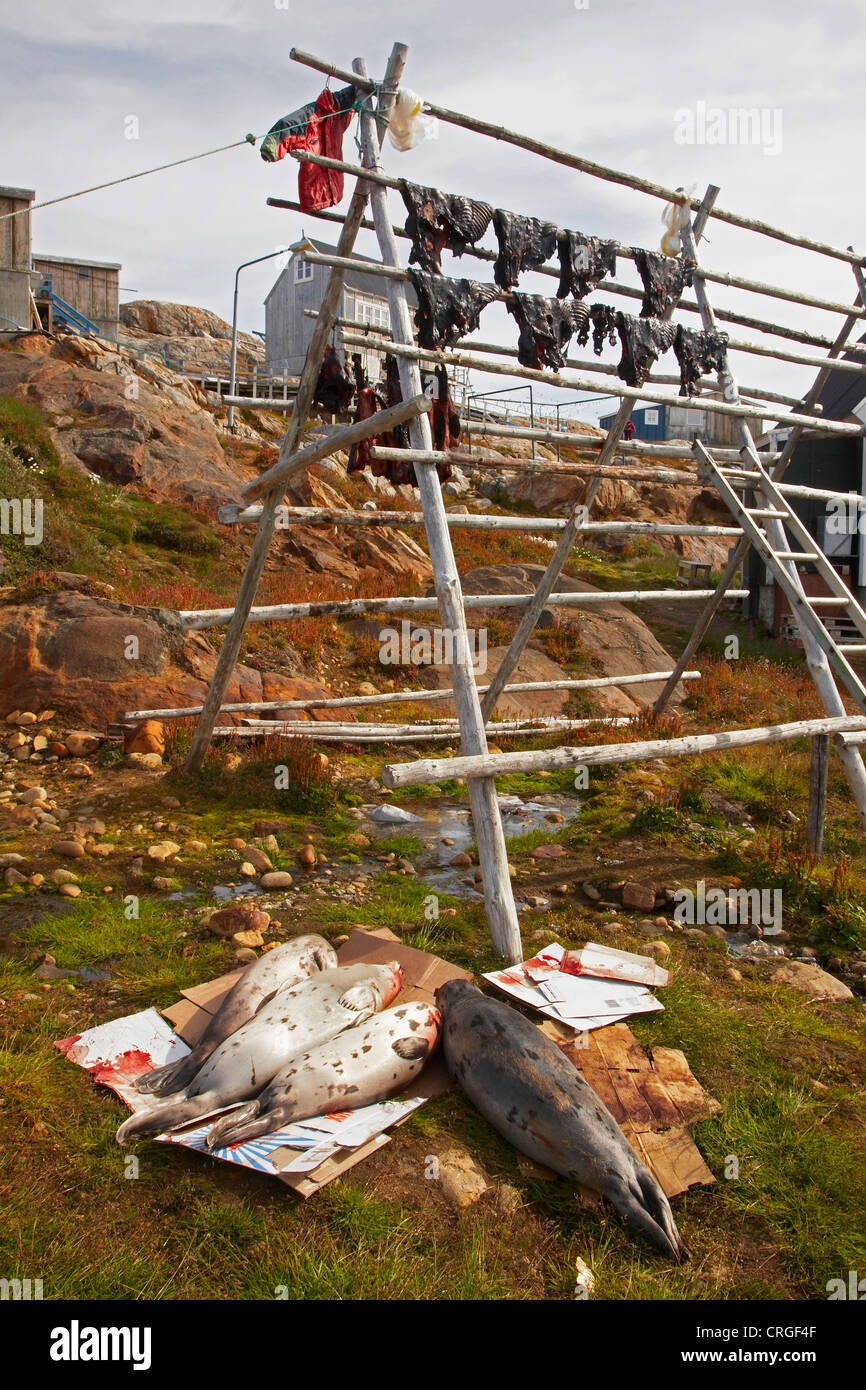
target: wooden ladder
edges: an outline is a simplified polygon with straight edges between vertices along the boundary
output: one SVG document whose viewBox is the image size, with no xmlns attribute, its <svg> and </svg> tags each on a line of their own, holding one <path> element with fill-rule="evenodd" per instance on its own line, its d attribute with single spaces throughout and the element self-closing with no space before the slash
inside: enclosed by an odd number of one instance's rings
<svg viewBox="0 0 866 1390">
<path fill-rule="evenodd" d="M 694 449 L 708 476 L 783 591 L 801 625 L 811 633 L 860 709 L 866 712 L 866 687 L 847 659 L 849 655 L 866 655 L 866 613 L 764 468 L 758 463 L 759 480 L 748 485 L 756 494 L 757 506 L 747 508 L 729 479 L 737 470 L 720 467 L 702 443 L 696 440 Z M 837 642 L 818 613 L 817 609 L 844 606 L 845 614 L 854 625 L 861 639 L 856 642 Z M 795 566 L 803 563 L 812 563 L 830 590 L 827 596 L 804 595 Z M 781 523 L 797 548 L 781 550 L 774 549 L 761 523 L 769 520 Z M 756 467 L 753 457 L 749 466 Z"/>
</svg>

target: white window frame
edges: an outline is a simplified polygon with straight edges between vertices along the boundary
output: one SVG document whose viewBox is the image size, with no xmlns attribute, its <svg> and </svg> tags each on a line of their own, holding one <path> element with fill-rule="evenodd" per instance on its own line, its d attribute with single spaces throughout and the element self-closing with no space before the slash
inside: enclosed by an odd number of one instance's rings
<svg viewBox="0 0 866 1390">
<path fill-rule="evenodd" d="M 657 407 L 650 407 L 645 410 L 643 416 L 643 421 L 646 426 L 658 426 L 659 422 L 659 411 Z"/>
<path fill-rule="evenodd" d="M 390 328 L 390 319 L 387 301 L 369 298 L 356 291 L 355 296 L 355 320 L 376 327 Z"/>
<path fill-rule="evenodd" d="M 314 266 L 303 257 L 300 253 L 296 258 L 295 265 L 295 283 L 303 283 L 312 279 L 314 272 Z"/>
</svg>

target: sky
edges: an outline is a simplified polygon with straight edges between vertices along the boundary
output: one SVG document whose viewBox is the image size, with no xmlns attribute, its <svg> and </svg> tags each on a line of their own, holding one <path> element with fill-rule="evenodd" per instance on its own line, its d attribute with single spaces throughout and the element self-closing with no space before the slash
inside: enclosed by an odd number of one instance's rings
<svg viewBox="0 0 866 1390">
<path fill-rule="evenodd" d="M 42 201 L 267 131 L 278 118 L 319 94 L 322 76 L 289 60 L 293 45 L 346 68 L 362 54 L 372 76 L 381 76 L 393 41 L 410 46 L 403 83 L 439 105 L 487 119 L 603 164 L 701 195 L 710 182 L 720 186 L 718 205 L 838 246 L 863 245 L 865 190 L 853 149 L 864 127 L 864 7 L 832 0 L 808 7 L 791 0 L 729 0 L 725 6 L 686 6 L 674 0 L 449 0 L 420 4 L 383 0 L 31 0 L 0 0 L 0 41 L 4 55 L 0 184 L 33 188 Z M 202 305 L 230 320 L 235 267 L 297 240 L 303 231 L 334 242 L 338 229 L 314 218 L 266 207 L 267 196 L 297 197 L 297 162 L 264 163 L 252 145 L 236 149 L 33 213 L 33 251 L 123 263 L 121 300 L 147 298 Z M 657 250 L 662 230 L 659 201 L 440 122 L 437 138 L 403 154 L 387 143 L 382 157 L 388 172 L 597 235 Z M 850 303 L 856 286 L 849 266 L 713 221 L 701 252 L 705 266 Z M 838 316 L 710 285 L 714 303 L 833 337 L 842 321 Z M 741 381 L 798 396 L 810 385 L 814 370 L 741 354 L 733 361 Z M 245 332 L 264 328 L 263 300 L 278 271 L 268 263 L 242 271 L 239 322 Z M 718 143 L 714 113 L 757 107 L 764 125 L 756 140 Z M 517 327 L 498 304 L 484 313 L 483 338 L 513 344 Z M 488 268 L 466 259 L 451 263 L 452 272 L 488 279 Z M 522 288 L 550 294 L 552 281 L 528 277 Z M 634 264 L 621 261 L 617 278 L 638 284 Z M 372 233 L 361 233 L 356 249 L 376 254 Z M 355 159 L 354 124 L 344 139 L 344 157 Z M 391 193 L 394 221 L 403 221 L 402 203 Z"/>
</svg>

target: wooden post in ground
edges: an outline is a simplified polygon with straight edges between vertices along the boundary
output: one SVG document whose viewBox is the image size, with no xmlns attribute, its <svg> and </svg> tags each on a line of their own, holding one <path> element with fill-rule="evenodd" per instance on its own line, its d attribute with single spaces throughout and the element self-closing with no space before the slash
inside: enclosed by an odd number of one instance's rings
<svg viewBox="0 0 866 1390">
<path fill-rule="evenodd" d="M 829 761 L 829 734 L 814 734 L 811 740 L 810 783 L 806 833 L 808 845 L 817 858 L 821 858 L 823 851 L 823 844 Z"/>
<path fill-rule="evenodd" d="M 262 514 L 235 605 L 233 617 L 226 633 L 185 765 L 187 771 L 199 770 L 206 754 L 217 715 L 239 656 L 248 614 L 253 604 L 275 530 L 277 510 L 284 490 L 281 482 L 263 499 Z M 296 452 L 313 398 L 325 350 L 339 307 L 345 272 L 335 268 L 331 274 L 308 351 L 292 413 L 280 450 L 280 462 L 288 459 Z M 359 183 L 355 189 L 338 243 L 338 255 L 350 256 L 365 212 L 369 186 Z M 391 82 L 404 60 L 400 45 L 395 45 L 386 70 L 385 83 Z"/>
<path fill-rule="evenodd" d="M 436 465 L 418 462 L 415 469 L 442 623 L 453 637 L 452 683 L 461 733 L 461 747 L 467 755 L 486 756 L 487 742 L 472 666 L 459 575 L 453 551 Z M 482 875 L 487 918 L 495 948 L 510 964 L 522 959 L 521 937 L 511 884 L 506 846 L 494 779 L 486 777 L 474 781 L 468 789 Z M 371 192 L 372 211 L 383 263 L 396 268 L 401 264 L 385 189 L 377 185 Z M 392 336 L 394 344 L 412 344 L 414 340 L 404 280 L 387 279 Z M 373 113 L 361 111 L 361 136 L 364 164 L 379 169 L 379 145 Z M 417 361 L 401 355 L 398 360 L 403 399 L 415 396 L 421 388 L 420 371 Z M 411 449 L 426 452 L 433 447 L 428 416 L 416 416 L 409 426 Z M 386 87 L 380 95 L 378 116 L 388 118 L 395 94 Z M 402 48 L 394 90 L 405 60 L 406 48 Z M 366 76 L 361 63 L 352 66 Z"/>
</svg>

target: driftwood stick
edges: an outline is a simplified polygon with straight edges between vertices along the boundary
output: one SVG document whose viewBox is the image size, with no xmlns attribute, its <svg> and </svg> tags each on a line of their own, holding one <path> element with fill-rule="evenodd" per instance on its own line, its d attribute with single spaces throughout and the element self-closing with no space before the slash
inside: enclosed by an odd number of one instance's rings
<svg viewBox="0 0 866 1390">
<path fill-rule="evenodd" d="M 390 788 L 440 782 L 456 777 L 497 776 L 581 766 L 587 767 L 673 757 L 686 757 L 822 734 L 835 734 L 844 731 L 866 730 L 866 716 L 843 717 L 816 719 L 716 733 L 630 743 L 538 750 L 522 753 L 488 754 L 482 757 L 455 757 L 439 760 L 420 760 L 409 764 L 385 765 L 382 781 Z"/>
<path fill-rule="evenodd" d="M 467 753 L 483 754 L 487 746 L 479 699 L 469 662 L 470 652 L 460 581 L 449 533 L 440 483 L 434 467 L 418 465 L 416 474 L 442 624 L 454 638 L 455 656 L 452 679 L 461 732 L 461 745 Z M 509 872 L 505 837 L 493 778 L 480 780 L 470 791 L 470 804 L 482 871 L 486 913 L 495 948 L 508 962 L 522 959 L 520 931 Z M 400 266 L 398 247 L 392 230 L 386 190 L 375 186 L 371 196 L 373 218 L 383 263 L 395 268 Z M 414 339 L 404 279 L 387 281 L 391 327 L 394 343 L 411 344 Z M 360 115 L 361 139 L 365 165 L 381 170 L 374 116 L 364 109 Z M 398 357 L 401 391 L 405 400 L 422 390 L 418 362 Z M 410 446 L 425 451 L 433 446 L 428 416 L 420 414 L 410 423 Z M 379 96 L 380 113 L 387 94 L 383 89 Z"/>
</svg>

